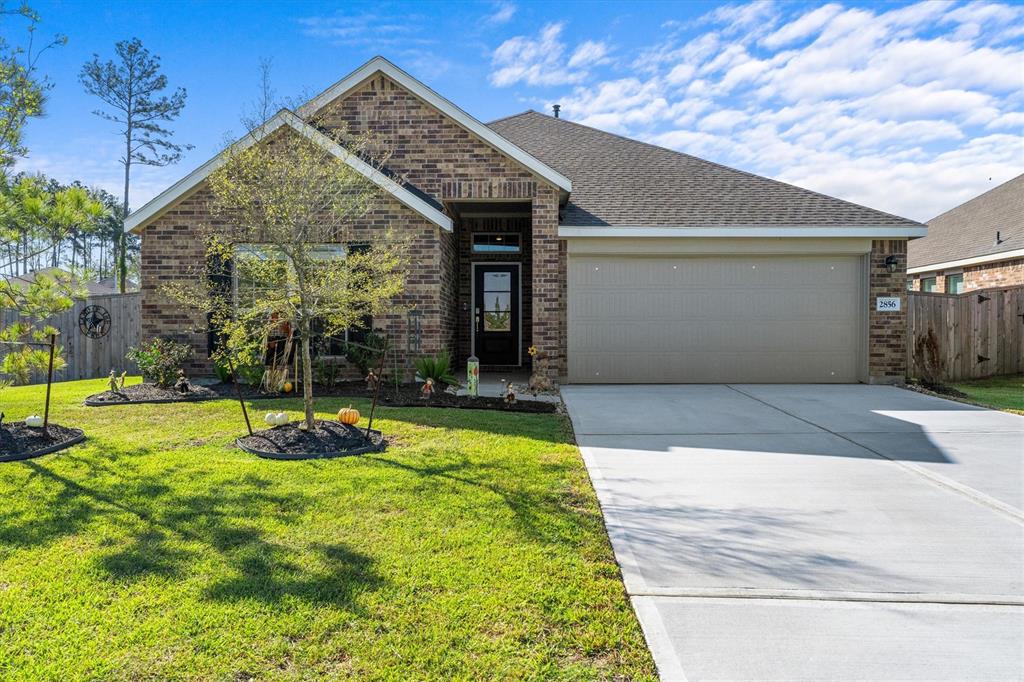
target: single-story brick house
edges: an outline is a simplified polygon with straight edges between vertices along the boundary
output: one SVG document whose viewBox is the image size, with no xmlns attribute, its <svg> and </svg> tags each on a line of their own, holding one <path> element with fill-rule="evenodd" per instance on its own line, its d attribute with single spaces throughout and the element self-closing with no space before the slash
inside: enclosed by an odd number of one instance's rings
<svg viewBox="0 0 1024 682">
<path fill-rule="evenodd" d="M 1024 173 L 928 221 L 928 235 L 911 243 L 908 250 L 908 288 L 915 291 L 954 293 L 958 294 L 985 288 L 1024 285 Z"/>
<path fill-rule="evenodd" d="M 365 238 L 386 223 L 415 231 L 416 268 L 403 297 L 416 313 L 372 321 L 411 356 L 451 349 L 460 363 L 474 353 L 486 367 L 528 367 L 530 345 L 549 355 L 551 376 L 563 382 L 884 382 L 901 380 L 905 373 L 906 242 L 927 232 L 919 223 L 686 155 L 531 111 L 485 125 L 386 60 L 378 56 L 294 112 L 282 111 L 268 126 L 289 126 L 315 140 L 318 127 L 345 123 L 354 131 L 372 130 L 390 142 L 389 175 L 404 177 L 403 186 L 381 178 L 382 198 L 365 223 Z M 125 228 L 142 236 L 142 337 L 187 336 L 197 351 L 196 371 L 208 371 L 209 338 L 196 315 L 174 307 L 161 293 L 162 284 L 183 276 L 205 257 L 196 230 L 207 219 L 205 177 L 218 162 L 215 158 L 130 215 Z"/>
</svg>

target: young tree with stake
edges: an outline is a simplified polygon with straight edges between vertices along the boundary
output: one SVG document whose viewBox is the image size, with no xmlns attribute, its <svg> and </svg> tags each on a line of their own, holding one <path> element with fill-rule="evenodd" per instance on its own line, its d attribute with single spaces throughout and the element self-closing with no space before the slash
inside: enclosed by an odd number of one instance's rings
<svg viewBox="0 0 1024 682">
<path fill-rule="evenodd" d="M 80 80 L 87 93 L 94 95 L 105 103 L 109 109 L 94 111 L 97 116 L 121 125 L 125 151 L 121 159 L 124 171 L 123 216 L 129 213 L 130 174 L 133 163 L 152 166 L 164 166 L 176 163 L 191 145 L 182 145 L 171 142 L 172 132 L 163 125 L 174 120 L 183 112 L 188 94 L 183 87 L 168 95 L 159 94 L 168 88 L 167 77 L 160 73 L 160 58 L 147 50 L 138 38 L 116 43 L 117 61 L 110 60 L 102 64 L 98 55 L 84 65 L 80 73 Z M 117 275 L 120 291 L 124 293 L 127 276 L 127 238 L 123 231 L 120 236 L 117 257 Z"/>
<path fill-rule="evenodd" d="M 228 227 L 210 231 L 210 263 L 232 263 L 238 284 L 236 292 L 210 284 L 196 290 L 196 277 L 164 290 L 176 301 L 208 311 L 223 340 L 224 352 L 234 354 L 234 358 L 263 354 L 266 337 L 286 326 L 298 334 L 306 429 L 314 429 L 312 334 L 334 336 L 359 326 L 364 318 L 396 311 L 395 299 L 403 292 L 408 264 L 409 236 L 388 228 L 360 238 L 356 233 L 361 220 L 384 192 L 345 160 L 356 156 L 375 173 L 381 173 L 386 156 L 371 137 L 316 130 L 285 109 L 277 116 L 287 118 L 303 132 L 284 125 L 267 134 L 262 127 L 223 152 L 222 165 L 208 177 L 211 213 Z M 353 249 L 343 245 L 364 242 L 365 248 Z"/>
</svg>

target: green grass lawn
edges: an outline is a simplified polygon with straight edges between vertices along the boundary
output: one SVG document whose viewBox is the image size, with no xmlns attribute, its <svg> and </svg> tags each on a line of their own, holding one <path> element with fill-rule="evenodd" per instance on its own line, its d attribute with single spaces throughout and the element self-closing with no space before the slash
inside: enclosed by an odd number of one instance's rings
<svg viewBox="0 0 1024 682">
<path fill-rule="evenodd" d="M 589 480 L 562 416 L 433 409 L 381 409 L 379 426 L 394 439 L 386 453 L 323 461 L 287 462 L 260 460 L 231 445 L 245 431 L 237 401 L 85 408 L 84 396 L 104 389 L 104 380 L 55 384 L 51 420 L 85 429 L 89 439 L 73 449 L 25 462 L 0 464 L 0 679 L 69 680 L 570 679 L 654 679 L 654 668 L 623 589 Z M 43 387 L 18 387 L 0 391 L 0 407 L 12 420 L 42 409 Z M 366 412 L 363 400 L 323 399 L 317 406 L 325 418 L 349 403 Z M 250 403 L 258 420 L 270 408 L 298 411 L 298 400 Z"/>
<path fill-rule="evenodd" d="M 1024 375 L 996 377 L 952 384 L 953 387 L 967 394 L 969 400 L 991 408 L 1024 414 Z"/>
</svg>

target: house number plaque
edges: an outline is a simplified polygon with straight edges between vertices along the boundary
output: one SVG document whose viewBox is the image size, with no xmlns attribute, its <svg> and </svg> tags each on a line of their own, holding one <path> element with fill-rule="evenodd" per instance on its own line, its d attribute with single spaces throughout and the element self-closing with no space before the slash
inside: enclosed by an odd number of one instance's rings
<svg viewBox="0 0 1024 682">
<path fill-rule="evenodd" d="M 898 297 L 876 297 L 876 311 L 901 311 L 901 299 Z"/>
</svg>

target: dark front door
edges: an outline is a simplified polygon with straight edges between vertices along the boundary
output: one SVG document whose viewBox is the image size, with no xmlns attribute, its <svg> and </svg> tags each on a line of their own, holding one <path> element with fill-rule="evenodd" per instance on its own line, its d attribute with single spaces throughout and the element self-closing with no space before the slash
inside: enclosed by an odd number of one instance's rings
<svg viewBox="0 0 1024 682">
<path fill-rule="evenodd" d="M 494 365 L 519 365 L 520 325 L 520 295 L 519 266 L 510 264 L 496 265 L 478 263 L 475 267 L 473 295 L 474 301 L 474 352 L 481 364 Z"/>
</svg>

